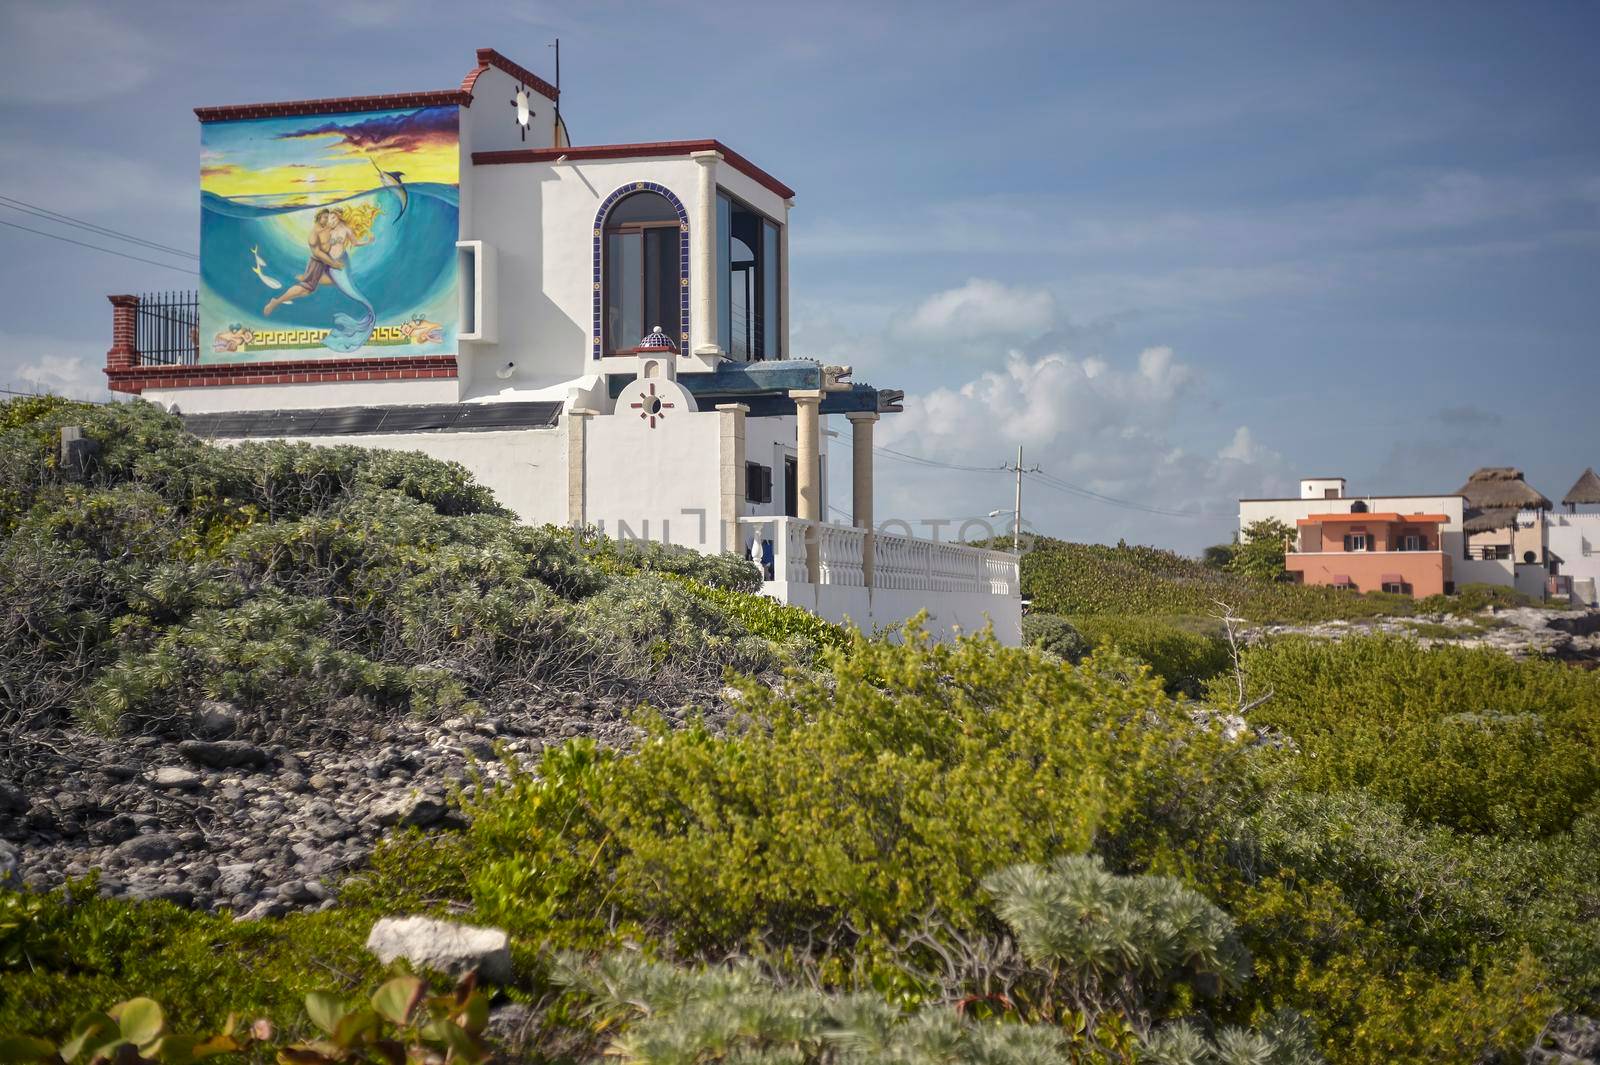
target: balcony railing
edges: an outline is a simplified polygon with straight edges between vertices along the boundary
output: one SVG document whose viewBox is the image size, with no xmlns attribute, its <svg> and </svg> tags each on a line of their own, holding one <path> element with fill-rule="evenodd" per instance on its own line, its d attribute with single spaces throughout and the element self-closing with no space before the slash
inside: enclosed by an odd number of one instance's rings
<svg viewBox="0 0 1600 1065">
<path fill-rule="evenodd" d="M 198 297 L 197 291 L 171 291 L 133 296 L 114 296 L 113 345 L 108 357 L 111 367 L 195 365 L 198 361 L 200 343 L 199 330 Z"/>
<path fill-rule="evenodd" d="M 879 532 L 874 535 L 873 586 L 880 589 L 980 593 L 1008 596 L 1019 594 L 1017 558 L 1009 553 Z M 757 559 L 764 559 L 767 553 L 760 545 L 771 543 L 771 563 L 764 563 L 767 581 L 808 584 L 807 542 L 816 542 L 820 584 L 864 588 L 866 529 L 785 517 L 741 517 L 740 525 L 757 530 Z"/>
</svg>

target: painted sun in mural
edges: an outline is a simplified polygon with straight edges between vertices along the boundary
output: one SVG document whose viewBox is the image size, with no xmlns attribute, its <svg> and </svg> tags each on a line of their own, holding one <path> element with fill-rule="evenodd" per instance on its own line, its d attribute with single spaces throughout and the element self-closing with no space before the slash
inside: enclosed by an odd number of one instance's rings
<svg viewBox="0 0 1600 1065">
<path fill-rule="evenodd" d="M 656 425 L 657 419 L 664 419 L 666 415 L 666 410 L 674 408 L 675 404 L 664 400 L 657 395 L 656 386 L 653 382 L 648 385 L 647 391 L 640 391 L 638 401 L 630 404 L 631 409 L 640 410 L 640 419 L 648 419 L 649 427 L 653 429 Z"/>
</svg>

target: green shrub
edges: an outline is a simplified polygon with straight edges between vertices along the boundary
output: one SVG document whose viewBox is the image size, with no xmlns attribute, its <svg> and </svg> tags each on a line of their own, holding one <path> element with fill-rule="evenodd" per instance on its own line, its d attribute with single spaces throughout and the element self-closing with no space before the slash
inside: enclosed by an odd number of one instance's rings
<svg viewBox="0 0 1600 1065">
<path fill-rule="evenodd" d="M 1152 547 L 1069 543 L 1041 537 L 1021 559 L 1023 594 L 1031 599 L 1034 611 L 1073 617 L 1104 614 L 1207 617 L 1219 612 L 1218 601 L 1228 604 L 1236 615 L 1257 622 L 1307 622 L 1331 619 L 1411 615 L 1418 609 L 1413 600 L 1404 595 L 1361 594 L 1284 582 L 1218 569 L 1203 562 Z"/>
<path fill-rule="evenodd" d="M 1268 518 L 1255 521 L 1246 527 L 1228 562 L 1228 568 L 1234 572 L 1265 580 L 1277 580 L 1285 574 L 1285 545 L 1295 539 L 1295 529 L 1281 520 Z"/>
<path fill-rule="evenodd" d="M 1252 713 L 1255 723 L 1283 730 L 1301 749 L 1295 763 L 1300 787 L 1329 792 L 1360 788 L 1397 803 L 1419 818 L 1459 830 L 1539 835 L 1562 831 L 1594 801 L 1600 785 L 1600 763 L 1592 756 L 1600 741 L 1600 675 L 1541 660 L 1518 660 L 1492 650 L 1447 646 L 1425 649 L 1409 638 L 1364 637 L 1333 641 L 1289 637 L 1256 645 L 1245 652 L 1244 664 L 1253 692 L 1273 691 L 1273 698 Z"/>
<path fill-rule="evenodd" d="M 741 683 L 748 727 L 720 737 L 698 727 L 662 732 L 626 758 L 580 746 L 548 754 L 537 774 L 519 774 L 505 792 L 481 796 L 473 807 L 474 896 L 481 914 L 531 937 L 552 933 L 578 945 L 630 927 L 694 950 L 733 946 L 756 934 L 780 939 L 852 928 L 869 942 L 884 942 L 932 909 L 967 927 L 978 917 L 978 882 L 997 866 L 1085 850 L 1100 832 L 1132 833 L 1150 812 L 1205 785 L 1226 751 L 1219 739 L 1194 729 L 1148 678 L 1124 683 L 1102 668 L 1072 669 L 1035 652 L 1006 649 L 983 637 L 937 646 L 913 637 L 899 646 L 858 639 L 848 656 L 831 656 L 832 677 L 793 676 L 782 694 L 757 684 Z"/>
<path fill-rule="evenodd" d="M 1202 624 L 1186 623 L 1176 620 L 1131 616 L 1093 615 L 1073 621 L 1086 640 L 1098 648 L 1113 648 L 1148 665 L 1164 681 L 1169 692 L 1192 696 L 1200 694 L 1206 681 L 1228 670 L 1233 662 L 1226 641 Z"/>
<path fill-rule="evenodd" d="M 1024 643 L 1055 655 L 1072 664 L 1079 662 L 1092 651 L 1092 645 L 1067 619 L 1051 614 L 1029 613 L 1022 619 L 1022 634 Z"/>
<path fill-rule="evenodd" d="M 747 630 L 793 652 L 795 658 L 809 662 L 826 650 L 844 650 L 850 646 L 851 636 L 848 627 L 830 622 L 803 608 L 783 604 L 772 597 L 712 586 L 699 581 L 675 576 L 690 593 L 716 606 L 743 625 Z"/>
</svg>

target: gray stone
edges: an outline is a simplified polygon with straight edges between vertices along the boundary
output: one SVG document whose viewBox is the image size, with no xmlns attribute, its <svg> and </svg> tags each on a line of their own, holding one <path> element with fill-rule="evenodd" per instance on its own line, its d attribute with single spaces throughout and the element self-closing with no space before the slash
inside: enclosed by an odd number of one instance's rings
<svg viewBox="0 0 1600 1065">
<path fill-rule="evenodd" d="M 4 840 L 0 840 L 0 886 L 10 886 L 20 881 L 18 873 L 20 867 L 21 857 L 17 848 Z"/>
<path fill-rule="evenodd" d="M 181 907 L 190 908 L 194 903 L 194 894 L 189 889 L 173 885 L 158 883 L 134 883 L 127 886 L 125 896 L 130 899 L 149 901 L 156 900 L 170 902 Z"/>
<path fill-rule="evenodd" d="M 385 965 L 403 957 L 414 966 L 458 975 L 476 969 L 483 980 L 503 983 L 511 980 L 512 968 L 507 934 L 501 929 L 469 925 L 423 917 L 381 918 L 372 928 L 365 946 Z"/>
<path fill-rule="evenodd" d="M 204 735 L 220 738 L 231 736 L 238 730 L 241 714 L 232 703 L 212 700 L 202 702 L 197 713 L 197 730 Z"/>
<path fill-rule="evenodd" d="M 154 861 L 169 858 L 181 849 L 181 842 L 176 835 L 169 833 L 153 833 L 147 835 L 137 836 L 122 843 L 116 849 L 116 854 L 124 858 L 145 861 Z"/>
<path fill-rule="evenodd" d="M 29 808 L 29 802 L 26 796 L 21 790 L 0 784 L 0 813 L 25 813 Z"/>
<path fill-rule="evenodd" d="M 178 746 L 179 753 L 194 764 L 217 769 L 246 768 L 262 768 L 269 764 L 271 759 L 266 751 L 252 744 L 238 740 L 217 740 L 213 741 L 190 740 L 181 742 Z"/>
<path fill-rule="evenodd" d="M 194 772 L 178 767 L 162 767 L 155 770 L 151 778 L 152 784 L 158 788 L 172 790 L 188 790 L 198 787 L 200 783 L 200 777 Z"/>
<path fill-rule="evenodd" d="M 233 863 L 219 866 L 217 879 L 212 887 L 218 895 L 232 897 L 242 893 L 251 887 L 257 880 L 256 866 L 252 863 Z"/>
<path fill-rule="evenodd" d="M 428 827 L 441 821 L 447 812 L 446 805 L 427 796 L 413 793 L 379 799 L 372 807 L 372 817 L 379 825 Z"/>
<path fill-rule="evenodd" d="M 274 899 L 258 901 L 250 910 L 234 919 L 242 921 L 249 921 L 280 917 L 289 912 L 289 906 L 281 900 Z"/>
<path fill-rule="evenodd" d="M 139 825 L 133 818 L 123 814 L 118 814 L 92 827 L 89 832 L 90 838 L 100 844 L 115 844 L 123 842 L 135 836 L 139 830 Z"/>
</svg>

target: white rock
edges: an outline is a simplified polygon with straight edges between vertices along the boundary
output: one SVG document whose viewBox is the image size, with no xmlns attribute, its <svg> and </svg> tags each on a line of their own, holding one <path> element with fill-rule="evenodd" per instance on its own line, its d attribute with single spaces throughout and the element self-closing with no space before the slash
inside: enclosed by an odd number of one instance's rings
<svg viewBox="0 0 1600 1065">
<path fill-rule="evenodd" d="M 505 983 L 511 979 L 512 969 L 507 934 L 501 929 L 468 925 L 422 917 L 382 918 L 373 925 L 366 946 L 384 965 L 403 957 L 415 967 L 457 974 L 477 969 L 482 980 Z"/>
<path fill-rule="evenodd" d="M 162 767 L 155 770 L 151 779 L 154 786 L 158 788 L 171 789 L 189 789 L 199 786 L 200 778 L 197 773 L 178 767 Z"/>
</svg>

